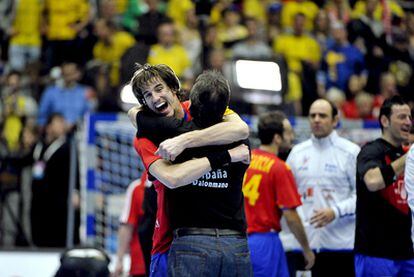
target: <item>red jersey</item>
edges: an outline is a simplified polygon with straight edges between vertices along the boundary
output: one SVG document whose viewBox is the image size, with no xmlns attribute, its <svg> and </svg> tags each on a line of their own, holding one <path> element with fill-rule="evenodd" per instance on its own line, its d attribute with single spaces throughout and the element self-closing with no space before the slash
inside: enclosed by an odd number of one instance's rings
<svg viewBox="0 0 414 277">
<path fill-rule="evenodd" d="M 245 204 L 245 209 L 248 228 L 247 229 L 248 234 L 258 232 L 265 232 L 276 231 L 281 231 L 280 220 L 283 208 L 296 208 L 302 204 L 300 198 L 293 175 L 288 165 L 274 154 L 258 149 L 252 151 L 251 163 L 245 174 L 243 182 L 243 189 Z"/>
<path fill-rule="evenodd" d="M 165 195 L 165 191 L 166 187 L 162 183 L 157 180 L 153 182 L 155 188 L 157 192 L 157 209 L 156 220 L 153 237 L 153 245 L 151 253 L 152 255 L 156 253 L 163 253 L 169 250 L 173 237 L 166 211 Z M 158 147 L 150 140 L 146 138 L 142 137 L 138 138 L 134 137 L 134 147 L 137 152 L 140 156 L 147 171 L 152 163 L 161 158 L 162 157 L 155 154 Z M 187 120 L 192 120 L 188 109 L 189 107 L 189 103 L 190 102 L 186 101 L 180 104 L 182 106 Z"/>
<path fill-rule="evenodd" d="M 126 193 L 126 197 L 124 206 L 123 211 L 120 217 L 120 222 L 124 224 L 128 224 L 134 226 L 133 236 L 130 243 L 130 256 L 131 260 L 130 269 L 130 275 L 141 275 L 145 274 L 145 265 L 143 256 L 139 240 L 138 233 L 138 223 L 140 219 L 143 215 L 143 211 L 142 207 L 144 195 L 145 185 L 147 181 L 147 174 L 148 173 L 144 172 L 140 180 L 137 180 L 131 183 L 128 188 Z"/>
</svg>

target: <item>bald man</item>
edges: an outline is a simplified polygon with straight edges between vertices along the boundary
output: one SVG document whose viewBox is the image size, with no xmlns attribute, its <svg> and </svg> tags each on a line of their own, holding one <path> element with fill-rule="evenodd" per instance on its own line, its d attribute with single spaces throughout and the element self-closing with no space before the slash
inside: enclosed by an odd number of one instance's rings
<svg viewBox="0 0 414 277">
<path fill-rule="evenodd" d="M 309 112 L 309 121 L 312 134 L 309 139 L 295 146 L 289 155 L 287 162 L 291 169 L 296 181 L 303 205 L 301 215 L 309 241 L 310 247 L 316 251 L 316 262 L 312 272 L 312 276 L 354 276 L 353 256 L 352 252 L 354 243 L 356 192 L 355 187 L 356 157 L 360 150 L 359 146 L 339 136 L 334 129 L 339 121 L 337 108 L 330 101 L 319 99 L 312 103 Z M 284 240 L 285 247 L 295 250 L 296 246 Z"/>
</svg>

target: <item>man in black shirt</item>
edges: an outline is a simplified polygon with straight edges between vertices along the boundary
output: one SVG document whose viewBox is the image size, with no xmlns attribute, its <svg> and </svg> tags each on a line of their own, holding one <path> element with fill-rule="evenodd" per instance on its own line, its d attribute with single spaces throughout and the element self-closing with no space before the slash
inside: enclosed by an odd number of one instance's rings
<svg viewBox="0 0 414 277">
<path fill-rule="evenodd" d="M 243 209 L 243 196 L 241 190 L 244 173 L 249 165 L 241 162 L 232 163 L 227 150 L 233 148 L 242 142 L 238 142 L 222 146 L 210 146 L 187 149 L 175 159 L 173 163 L 180 163 L 193 158 L 208 157 L 212 170 L 190 184 L 180 184 L 178 188 L 166 190 L 168 216 L 174 233 L 174 240 L 170 250 L 168 272 L 174 276 L 232 275 L 251 276 L 251 269 L 245 232 L 246 226 Z M 184 132 L 209 127 L 221 121 L 229 101 L 230 91 L 226 80 L 219 74 L 215 72 L 206 72 L 198 77 L 190 94 L 190 111 L 193 121 L 189 122 L 184 119 L 179 119 L 172 117 L 153 117 L 144 112 L 139 113 L 137 117 L 138 136 L 144 136 L 157 143 L 171 137 L 179 135 Z"/>
<path fill-rule="evenodd" d="M 411 216 L 407 201 L 407 197 L 404 187 L 404 178 L 403 173 L 406 157 L 402 145 L 408 140 L 411 124 L 411 114 L 409 106 L 397 95 L 384 101 L 380 111 L 379 120 L 382 132 L 382 137 L 365 145 L 361 150 L 357 159 L 357 194 L 356 213 L 355 262 L 356 276 L 414 276 L 414 254 L 411 239 Z"/>
</svg>

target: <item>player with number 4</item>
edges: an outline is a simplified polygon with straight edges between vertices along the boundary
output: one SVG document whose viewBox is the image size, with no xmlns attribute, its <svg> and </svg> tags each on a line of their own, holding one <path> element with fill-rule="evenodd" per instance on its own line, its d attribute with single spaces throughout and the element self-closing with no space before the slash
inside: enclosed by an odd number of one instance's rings
<svg viewBox="0 0 414 277">
<path fill-rule="evenodd" d="M 245 199 L 245 208 L 248 226 L 248 242 L 251 253 L 251 260 L 255 277 L 262 276 L 289 276 L 284 250 L 278 235 L 281 228 L 280 221 L 282 214 L 286 219 L 289 227 L 302 247 L 307 270 L 314 265 L 315 256 L 310 247 L 301 220 L 296 211 L 296 207 L 302 204 L 298 193 L 293 175 L 286 163 L 277 157 L 278 149 L 282 143 L 291 143 L 292 138 L 286 136 L 286 131 L 293 129 L 283 113 L 275 111 L 266 113 L 260 116 L 258 124 L 258 134 L 261 144 L 259 148 L 252 151 L 251 163 L 245 175 L 243 185 L 243 191 Z"/>
</svg>

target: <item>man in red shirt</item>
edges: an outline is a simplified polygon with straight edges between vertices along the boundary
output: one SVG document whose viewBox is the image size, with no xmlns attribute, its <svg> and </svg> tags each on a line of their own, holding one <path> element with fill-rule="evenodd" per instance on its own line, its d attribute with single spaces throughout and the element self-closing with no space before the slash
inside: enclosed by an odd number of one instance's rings
<svg viewBox="0 0 414 277">
<path fill-rule="evenodd" d="M 192 182 L 212 169 L 208 158 L 197 158 L 178 164 L 171 163 L 184 149 L 209 145 L 219 145 L 241 140 L 247 138 L 249 133 L 248 127 L 237 114 L 226 112 L 222 122 L 204 129 L 186 133 L 160 143 L 144 137 L 135 138 L 134 147 L 142 159 L 157 192 L 157 217 L 154 232 L 150 276 L 166 276 L 167 270 L 167 257 L 172 238 L 172 231 L 169 227 L 169 220 L 166 213 L 165 192 L 165 186 L 174 187 Z M 162 117 L 175 117 L 179 119 L 190 120 L 189 101 L 181 103 L 178 96 L 180 92 L 180 84 L 172 69 L 165 65 L 150 65 L 146 64 L 136 71 L 131 81 L 134 94 L 142 105 L 144 109 Z M 134 123 L 138 109 L 131 109 L 129 115 Z"/>
<path fill-rule="evenodd" d="M 294 178 L 287 164 L 277 157 L 279 147 L 284 143 L 292 143 L 284 141 L 288 138 L 284 133 L 284 129 L 289 129 L 290 124 L 282 112 L 267 112 L 260 116 L 258 124 L 258 136 L 261 142 L 260 147 L 252 151 L 251 163 L 245 174 L 243 186 L 243 191 L 245 199 L 245 209 L 248 227 L 248 239 L 254 276 L 289 276 L 284 250 L 278 235 L 281 229 L 280 220 L 283 214 L 289 227 L 302 247 L 305 261 L 305 268 L 309 269 L 313 266 L 315 257 L 309 246 L 305 231 L 296 209 L 301 203 Z"/>
<path fill-rule="evenodd" d="M 129 186 L 127 190 L 123 211 L 120 217 L 120 225 L 118 231 L 118 246 L 117 257 L 114 276 L 122 276 L 123 270 L 123 258 L 129 247 L 130 257 L 130 276 L 145 276 L 145 267 L 143 255 L 140 244 L 138 234 L 138 224 L 143 215 L 142 204 L 143 204 L 144 190 L 148 179 L 146 171 L 141 175 L 141 179 L 133 181 Z"/>
</svg>

